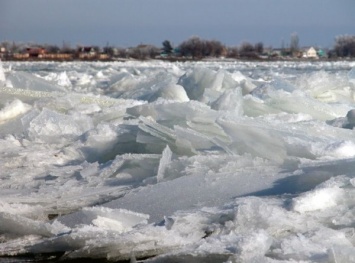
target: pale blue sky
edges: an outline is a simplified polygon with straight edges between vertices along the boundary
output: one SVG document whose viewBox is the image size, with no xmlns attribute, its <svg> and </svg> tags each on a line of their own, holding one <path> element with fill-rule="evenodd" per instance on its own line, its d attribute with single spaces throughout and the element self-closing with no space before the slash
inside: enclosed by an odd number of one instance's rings
<svg viewBox="0 0 355 263">
<path fill-rule="evenodd" d="M 280 47 L 283 40 L 286 46 L 291 34 L 296 32 L 299 37 L 301 46 L 316 45 L 324 47 L 331 47 L 334 42 L 334 36 L 348 34 L 355 35 L 355 0 L 174 0 L 24 0 L 0 0 L 0 41 L 8 40 L 22 42 L 35 42 L 43 44 L 56 44 L 61 45 L 63 41 L 68 42 L 73 46 L 80 44 L 105 46 L 107 44 L 124 47 L 137 45 L 141 43 L 153 44 L 159 46 L 166 38 L 176 45 L 194 35 L 207 39 L 216 39 L 229 46 L 235 46 L 245 41 L 253 43 L 260 41 L 266 46 Z"/>
</svg>

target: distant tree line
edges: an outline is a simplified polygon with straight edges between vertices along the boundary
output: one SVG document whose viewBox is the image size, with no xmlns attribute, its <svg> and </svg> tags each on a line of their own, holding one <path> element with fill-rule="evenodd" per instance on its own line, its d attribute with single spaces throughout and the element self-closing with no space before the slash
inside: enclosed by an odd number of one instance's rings
<svg viewBox="0 0 355 263">
<path fill-rule="evenodd" d="M 355 57 L 355 35 L 342 35 L 344 36 L 340 36 L 336 37 L 333 51 L 337 57 Z"/>
<path fill-rule="evenodd" d="M 194 36 L 175 46 L 168 40 L 164 40 L 161 47 L 157 47 L 153 45 L 149 45 L 141 44 L 135 47 L 121 48 L 108 45 L 102 48 L 98 46 L 90 46 L 90 52 L 94 52 L 98 54 L 104 54 L 113 59 L 137 59 L 142 60 L 155 58 L 164 59 L 189 59 L 196 60 L 208 57 L 212 57 L 217 58 L 221 57 L 238 59 L 257 59 L 274 56 L 270 52 L 271 48 L 265 48 L 263 43 L 259 42 L 255 44 L 248 42 L 244 42 L 237 46 L 229 47 L 216 40 L 206 40 L 196 36 Z M 30 47 L 40 47 L 46 50 L 47 53 L 56 54 L 71 54 L 75 58 L 84 49 L 81 47 L 72 48 L 69 43 L 63 42 L 61 46 L 53 45 L 40 45 L 33 43 L 18 43 L 6 41 L 0 43 L 1 48 L 6 51 L 5 56 L 3 53 L 1 57 L 6 59 L 6 55 L 11 56 L 13 54 L 25 52 Z M 355 57 L 355 36 L 352 35 L 336 36 L 334 45 L 332 49 L 328 50 L 328 57 Z M 290 44 L 287 48 L 283 47 L 283 56 L 297 57 L 301 57 L 300 50 L 299 39 L 297 33 L 292 33 L 290 39 Z"/>
<path fill-rule="evenodd" d="M 225 56 L 226 51 L 226 47 L 219 41 L 215 40 L 205 40 L 196 36 L 182 42 L 178 47 L 178 51 L 181 56 L 190 56 L 193 58 L 214 57 L 218 57 Z"/>
</svg>

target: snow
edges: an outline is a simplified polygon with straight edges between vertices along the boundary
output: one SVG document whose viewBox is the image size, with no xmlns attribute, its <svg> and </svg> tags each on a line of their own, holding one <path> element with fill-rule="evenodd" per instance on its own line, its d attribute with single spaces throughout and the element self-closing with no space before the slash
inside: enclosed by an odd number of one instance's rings
<svg viewBox="0 0 355 263">
<path fill-rule="evenodd" d="M 302 213 L 310 211 L 325 209 L 333 207 L 337 205 L 337 199 L 342 199 L 342 193 L 341 189 L 332 187 L 334 188 L 325 188 L 314 191 L 310 193 L 307 193 L 298 197 L 293 200 L 293 210 Z"/>
<path fill-rule="evenodd" d="M 35 255 L 43 260 L 57 258 L 63 260 L 83 258 L 158 262 L 355 262 L 354 214 L 355 198 L 354 79 L 354 63 L 349 61 L 329 62 L 249 62 L 215 61 L 172 63 L 158 61 L 128 62 L 3 62 L 0 68 L 0 256 L 20 259 Z"/>
</svg>

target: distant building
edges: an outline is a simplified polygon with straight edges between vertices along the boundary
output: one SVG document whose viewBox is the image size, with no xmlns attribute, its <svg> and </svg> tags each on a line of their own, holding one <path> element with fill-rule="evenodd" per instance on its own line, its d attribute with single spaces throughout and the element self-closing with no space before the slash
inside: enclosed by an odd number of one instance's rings
<svg viewBox="0 0 355 263">
<path fill-rule="evenodd" d="M 43 59 L 56 60 L 72 60 L 73 58 L 73 54 L 63 53 L 47 53 L 42 56 Z"/>
<path fill-rule="evenodd" d="M 78 55 L 79 59 L 93 59 L 97 57 L 97 53 L 94 47 L 88 46 L 84 46 L 86 47 L 79 47 L 78 50 Z"/>
<path fill-rule="evenodd" d="M 303 57 L 306 58 L 317 59 L 319 58 L 316 50 L 314 47 L 309 47 L 311 48 L 307 48 L 303 53 Z"/>
<path fill-rule="evenodd" d="M 319 58 L 323 58 L 327 57 L 327 53 L 322 49 L 318 49 L 317 52 L 317 54 Z"/>
<path fill-rule="evenodd" d="M 42 47 L 28 47 L 30 48 L 26 48 L 26 53 L 27 53 L 29 58 L 42 58 L 43 56 L 46 52 L 46 50 Z"/>
<path fill-rule="evenodd" d="M 269 56 L 272 57 L 281 57 L 283 54 L 283 50 L 285 50 L 280 48 L 276 48 L 269 51 Z"/>
<path fill-rule="evenodd" d="M 12 57 L 15 59 L 21 60 L 25 59 L 29 59 L 29 53 L 14 53 Z"/>
<path fill-rule="evenodd" d="M 30 48 L 26 48 L 21 52 L 12 54 L 12 58 L 18 60 L 33 60 L 31 59 L 38 60 L 72 60 L 74 59 L 73 54 L 69 53 L 49 53 L 45 48 L 41 47 L 28 47 Z"/>
<path fill-rule="evenodd" d="M 46 49 L 42 47 L 34 46 L 36 47 L 28 47 L 19 52 L 12 54 L 12 58 L 19 60 L 36 59 L 44 59 L 47 53 Z"/>
<path fill-rule="evenodd" d="M 6 48 L 4 47 L 0 47 L 0 59 L 3 59 L 6 55 Z"/>
</svg>

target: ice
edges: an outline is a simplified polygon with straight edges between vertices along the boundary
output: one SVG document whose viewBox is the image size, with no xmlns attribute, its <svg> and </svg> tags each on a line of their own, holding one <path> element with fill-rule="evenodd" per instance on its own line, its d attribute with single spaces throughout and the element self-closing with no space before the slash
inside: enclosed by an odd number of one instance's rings
<svg viewBox="0 0 355 263">
<path fill-rule="evenodd" d="M 298 212 L 303 213 L 311 211 L 324 209 L 333 207 L 337 205 L 337 200 L 342 199 L 342 190 L 336 187 L 331 188 L 326 188 L 317 190 L 311 193 L 308 193 L 293 200 L 293 210 Z"/>
<path fill-rule="evenodd" d="M 6 80 L 4 70 L 2 65 L 2 61 L 0 59 L 0 85 L 4 86 L 6 82 Z"/>
<path fill-rule="evenodd" d="M 243 114 L 243 101 L 241 91 L 240 89 L 237 89 L 233 90 L 229 90 L 224 92 L 217 100 L 212 103 L 211 108 L 215 110 L 222 111 L 229 111 L 233 112 L 237 116 L 242 116 Z"/>
<path fill-rule="evenodd" d="M 110 230 L 121 233 L 130 231 L 135 226 L 139 224 L 146 224 L 149 216 L 122 209 L 114 209 L 99 207 L 95 207 L 91 208 L 85 208 L 81 211 L 76 213 L 71 216 L 67 216 L 60 219 L 61 223 L 66 225 L 66 227 L 72 227 L 70 228 L 79 227 L 85 225 L 93 225 L 99 229 Z"/>
<path fill-rule="evenodd" d="M 199 207 L 219 205 L 230 200 L 234 197 L 261 190 L 272 186 L 272 182 L 276 179 L 274 174 L 278 169 L 270 164 L 267 170 L 259 170 L 262 166 L 258 166 L 265 162 L 261 159 L 253 163 L 248 162 L 247 157 L 212 156 L 207 158 L 195 156 L 188 159 L 183 158 L 175 162 L 165 170 L 170 176 L 177 179 L 163 182 L 128 194 L 122 198 L 107 204 L 108 207 L 120 207 L 143 213 L 149 213 L 151 216 L 151 220 L 155 221 L 164 216 L 172 213 L 173 211 L 191 209 L 196 206 Z M 241 182 L 244 176 L 248 177 L 247 182 Z M 179 174 L 184 176 L 177 178 Z M 247 176 L 244 174 L 248 170 Z M 173 172 L 177 175 L 172 176 Z M 252 172 L 253 170 L 258 172 Z"/>
<path fill-rule="evenodd" d="M 1 109 L 0 110 L 0 124 L 7 121 L 7 120 L 12 119 L 20 115 L 22 115 L 31 109 L 31 106 L 20 101 L 21 100 L 16 99 L 15 100 L 7 104 Z"/>
<path fill-rule="evenodd" d="M 180 86 L 176 84 L 176 77 L 171 74 L 166 74 L 165 72 L 157 71 L 152 71 L 150 74 L 146 75 L 141 74 L 121 73 L 121 79 L 112 85 L 111 85 L 110 89 L 114 92 L 113 96 L 128 99 L 132 99 L 148 101 L 154 101 L 161 97 L 168 99 L 176 100 L 180 101 L 184 101 L 188 100 L 187 96 Z"/>
<path fill-rule="evenodd" d="M 272 129 L 269 130 L 264 124 L 255 125 L 256 122 L 252 122 L 246 119 L 242 120 L 232 121 L 234 120 L 223 118 L 225 119 L 219 119 L 218 123 L 230 137 L 232 142 L 229 147 L 239 154 L 249 153 L 253 155 L 273 160 L 277 162 L 282 162 L 286 157 L 286 148 L 284 140 L 274 134 Z M 272 154 L 269 154 L 271 150 Z"/>
<path fill-rule="evenodd" d="M 355 84 L 355 67 L 353 68 L 348 72 L 348 76 L 349 82 L 353 84 L 354 86 Z"/>
<path fill-rule="evenodd" d="M 159 182 L 163 181 L 166 176 L 165 172 L 170 163 L 171 163 L 172 153 L 169 147 L 170 146 L 166 146 L 166 147 L 163 152 L 162 155 L 159 165 L 158 170 L 157 177 L 157 181 Z"/>
<path fill-rule="evenodd" d="M 118 97 L 122 95 L 126 91 L 130 89 L 138 84 L 138 80 L 135 79 L 134 75 L 130 73 L 125 70 L 126 71 L 119 72 L 113 76 L 111 78 L 109 86 L 106 90 L 105 92 L 110 94 L 110 95 L 114 97 Z"/>
<path fill-rule="evenodd" d="M 187 101 L 189 101 L 189 99 L 185 91 L 182 86 L 178 85 L 169 85 L 166 87 L 162 87 L 158 92 L 157 96 L 168 100 L 174 100 L 182 102 Z"/>
<path fill-rule="evenodd" d="M 243 93 L 243 95 L 246 95 L 251 93 L 256 87 L 256 85 L 249 80 L 247 78 L 246 80 L 242 80 L 240 83 Z"/>
<path fill-rule="evenodd" d="M 185 88 L 188 97 L 192 100 L 196 100 L 210 104 L 212 103 L 224 92 L 231 89 L 233 90 L 239 88 L 239 84 L 232 77 L 229 73 L 221 70 L 216 72 L 210 69 L 206 68 L 196 68 L 191 71 L 189 71 L 179 79 L 178 83 Z"/>
<path fill-rule="evenodd" d="M 324 62 L 249 62 L 208 60 L 197 62 L 128 61 L 124 62 L 4 62 L 5 74 L 0 80 L 0 247 L 0 255 L 15 260 L 94 260 L 160 262 L 354 262 L 355 165 L 353 61 Z"/>
<path fill-rule="evenodd" d="M 27 90 L 51 92 L 57 91 L 58 92 L 65 92 L 65 89 L 61 87 L 58 85 L 52 84 L 34 75 L 27 72 L 15 71 L 11 71 L 7 77 L 9 81 L 11 81 L 12 84 L 14 88 L 26 89 Z"/>
<path fill-rule="evenodd" d="M 329 145 L 325 148 L 324 155 L 333 156 L 339 158 L 350 158 L 355 156 L 355 145 L 353 142 L 349 141 L 338 141 L 340 142 L 336 142 Z"/>
<path fill-rule="evenodd" d="M 49 228 L 48 224 L 43 224 L 42 222 L 38 222 L 34 220 L 28 219 L 28 218 L 16 215 L 15 216 L 5 212 L 0 212 L 0 217 L 1 223 L 0 232 L 5 233 L 3 232 L 7 232 L 11 234 L 22 235 L 38 235 L 47 237 L 52 236 L 52 234 Z"/>
<path fill-rule="evenodd" d="M 299 87 L 305 91 L 308 95 L 317 99 L 318 100 L 326 102 L 336 102 L 341 101 L 351 103 L 354 101 L 354 91 L 352 86 L 351 88 L 351 81 L 348 82 L 343 74 L 335 75 L 324 71 L 321 71 L 308 74 L 299 79 L 296 83 Z"/>
<path fill-rule="evenodd" d="M 92 121 L 84 116 L 77 115 L 69 116 L 55 112 L 45 108 L 45 109 L 29 123 L 28 134 L 29 138 L 32 140 L 49 143 L 54 143 L 63 139 L 73 139 L 78 136 L 82 135 L 85 132 L 92 128 Z"/>
<path fill-rule="evenodd" d="M 282 90 L 291 93 L 297 89 L 291 84 L 291 83 L 286 80 L 280 79 L 281 78 L 277 78 L 274 80 L 269 84 L 273 89 L 278 90 Z"/>
<path fill-rule="evenodd" d="M 304 94 L 299 92 L 288 93 L 282 92 L 275 92 L 265 101 L 267 105 L 275 109 L 286 112 L 291 113 L 302 113 L 311 115 L 313 118 L 321 120 L 328 120 L 345 115 L 344 109 L 340 109 L 333 106 L 311 98 Z"/>
<path fill-rule="evenodd" d="M 51 81 L 59 85 L 59 86 L 66 87 L 71 87 L 72 85 L 72 84 L 66 72 L 65 71 L 58 74 L 54 73 L 53 73 L 49 75 L 44 78 L 46 80 Z"/>
<path fill-rule="evenodd" d="M 91 84 L 95 84 L 95 82 L 92 82 L 92 76 L 84 73 L 79 76 L 76 84 L 82 86 Z"/>
</svg>

